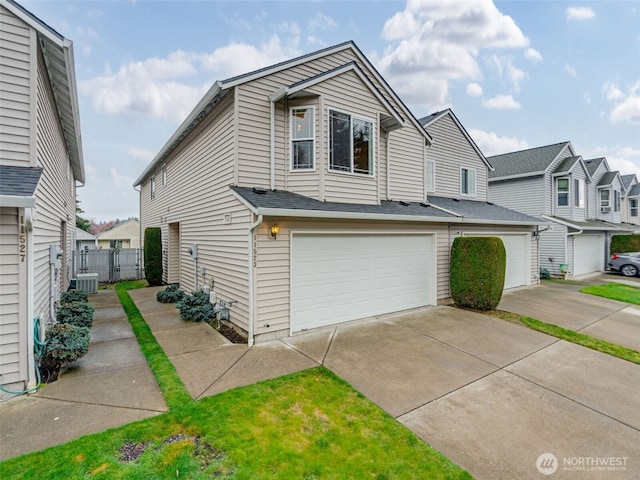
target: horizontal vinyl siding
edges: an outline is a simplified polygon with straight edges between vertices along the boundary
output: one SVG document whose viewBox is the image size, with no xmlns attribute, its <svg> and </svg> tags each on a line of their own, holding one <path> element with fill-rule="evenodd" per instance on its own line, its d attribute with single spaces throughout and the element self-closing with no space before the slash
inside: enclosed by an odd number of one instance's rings
<svg viewBox="0 0 640 480">
<path fill-rule="evenodd" d="M 25 293 L 20 291 L 19 232 L 18 219 L 18 209 L 2 207 L 0 211 L 0 269 L 1 273 L 0 278 L 0 383 L 5 385 L 25 379 L 25 375 L 21 375 L 21 370 L 26 370 L 26 352 L 20 350 L 21 342 L 20 308 L 21 294 Z"/>
<path fill-rule="evenodd" d="M 568 258 L 572 258 L 567 254 L 567 227 L 556 224 L 551 224 L 551 230 L 541 231 L 539 243 L 540 253 L 540 267 L 548 270 L 550 274 L 555 275 L 560 274 L 560 263 L 568 263 Z"/>
<path fill-rule="evenodd" d="M 249 248 L 248 226 L 251 222 L 250 212 L 230 191 L 229 186 L 234 183 L 234 169 L 233 95 L 228 95 L 217 107 L 218 114 L 204 121 L 166 161 L 167 184 L 162 186 L 160 165 L 155 173 L 156 191 L 154 200 L 150 199 L 150 177 L 143 182 L 141 190 L 141 220 L 143 232 L 148 227 L 161 227 L 165 254 L 178 255 L 176 251 L 168 252 L 169 240 L 168 223 L 179 223 L 179 247 L 180 269 L 178 275 L 172 276 L 171 282 L 179 281 L 182 290 L 189 293 L 196 288 L 195 263 L 186 250 L 193 243 L 198 243 L 198 267 L 205 267 L 205 276 L 198 274 L 198 286 L 214 281 L 214 289 L 221 299 L 238 301 L 231 309 L 232 321 L 248 331 L 248 313 L 249 309 L 248 290 Z M 231 215 L 231 223 L 225 224 L 224 214 Z M 168 262 L 165 262 L 165 276 Z"/>
<path fill-rule="evenodd" d="M 437 259 L 438 299 L 448 297 L 448 278 L 449 244 L 447 227 L 442 225 L 386 223 L 378 222 L 351 222 L 302 220 L 282 218 L 265 218 L 263 224 L 256 230 L 257 250 L 255 273 L 256 285 L 256 335 L 289 330 L 290 306 L 290 232 L 314 231 L 327 232 L 394 233 L 408 232 L 435 233 L 437 241 Z M 268 227 L 275 222 L 280 226 L 280 232 L 275 240 L 269 234 Z"/>
<path fill-rule="evenodd" d="M 456 198 L 460 198 L 460 167 L 476 169 L 476 191 L 475 200 L 486 201 L 487 197 L 487 167 L 485 163 L 449 115 L 445 115 L 427 127 L 434 140 L 433 145 L 427 149 L 427 159 L 435 161 L 435 195 Z"/>
<path fill-rule="evenodd" d="M 489 185 L 489 201 L 495 204 L 530 215 L 539 215 L 543 213 L 545 208 L 545 202 L 544 195 L 542 194 L 544 182 L 543 176 L 499 182 L 491 182 Z"/>
<path fill-rule="evenodd" d="M 3 165 L 29 166 L 31 159 L 31 124 L 30 120 L 31 106 L 30 86 L 32 57 L 31 53 L 36 36 L 29 26 L 16 17 L 4 7 L 0 6 L 0 159 Z"/>
<path fill-rule="evenodd" d="M 51 279 L 49 263 L 49 245 L 60 245 L 64 253 L 57 274 L 57 284 L 54 292 L 55 300 L 68 287 L 71 275 L 73 243 L 75 228 L 75 194 L 74 181 L 62 131 L 42 56 L 38 57 L 37 91 L 37 126 L 36 153 L 38 166 L 43 167 L 43 173 L 36 192 L 36 223 L 34 227 L 34 272 L 35 278 L 34 301 L 34 314 L 42 319 L 47 324 L 53 321 L 50 314 L 49 301 L 51 289 Z M 66 245 L 62 245 L 63 234 L 61 228 L 66 221 Z"/>
<path fill-rule="evenodd" d="M 580 166 L 576 165 L 567 177 L 558 177 L 561 178 L 569 178 L 569 206 L 557 206 L 557 184 L 554 184 L 554 189 L 553 200 L 556 204 L 555 209 L 555 215 L 565 218 L 577 221 L 584 221 L 587 217 L 588 205 L 581 208 L 575 206 L 575 180 L 580 179 L 584 181 L 585 192 L 584 193 L 585 203 L 588 203 L 588 185 L 586 182 L 586 172 Z"/>
</svg>

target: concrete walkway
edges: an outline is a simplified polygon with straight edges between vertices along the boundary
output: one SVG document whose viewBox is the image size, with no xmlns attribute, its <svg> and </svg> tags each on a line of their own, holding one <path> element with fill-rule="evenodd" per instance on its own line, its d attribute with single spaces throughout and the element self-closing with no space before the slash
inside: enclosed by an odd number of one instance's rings
<svg viewBox="0 0 640 480">
<path fill-rule="evenodd" d="M 94 321 L 91 330 L 91 341 L 87 355 L 75 363 L 72 368 L 62 372 L 58 380 L 42 387 L 36 392 L 27 396 L 17 397 L 0 404 L 0 460 L 61 444 L 87 434 L 94 433 L 147 418 L 166 411 L 166 403 L 140 350 L 128 320 L 114 290 L 101 290 L 96 294 L 89 295 L 89 301 L 95 307 Z"/>
<path fill-rule="evenodd" d="M 552 478 L 640 479 L 640 366 L 558 340 L 514 323 L 450 307 L 432 307 L 319 329 L 277 341 L 248 346 L 231 344 L 208 325 L 181 321 L 175 305 L 156 302 L 157 287 L 134 290 L 129 292 L 194 399 L 321 365 L 326 366 L 477 479 L 542 478 L 535 464 L 542 454 L 554 454 L 558 468 Z M 545 310 L 569 324 L 594 326 L 596 322 L 624 309 L 620 303 L 581 294 L 565 305 L 567 292 L 535 287 L 521 291 L 537 296 L 538 312 Z M 96 348 L 93 357 L 87 356 L 83 365 L 61 377 L 60 391 L 68 381 L 68 395 L 58 402 L 71 402 L 68 397 L 115 400 L 131 388 L 131 382 L 120 381 L 96 396 L 81 380 L 101 373 L 102 357 Z M 35 415 L 44 415 L 43 421 L 26 424 L 31 419 L 9 403 L 0 406 L 4 458 L 23 452 L 17 446 L 5 455 L 5 438 L 17 439 L 23 431 L 55 431 L 50 408 L 33 409 Z M 585 469 L 585 462 L 615 458 L 616 470 Z M 50 401 L 53 384 L 21 403 Z M 88 432 L 74 426 L 73 419 L 64 423 L 71 432 L 57 443 Z M 118 318 L 116 307 L 99 308 L 100 316 Z M 509 293 L 504 299 L 523 309 L 528 296 L 523 294 L 519 303 Z M 105 340 L 121 328 L 112 323 L 102 330 Z M 11 436 L 6 436 L 5 425 L 22 423 L 23 429 L 14 427 Z M 143 411 L 149 416 L 165 409 L 163 404 Z M 631 334 L 640 335 L 640 323 L 631 323 Z M 107 405 L 121 416 L 122 405 Z M 114 414 L 96 411 L 95 418 Z M 133 362 L 128 369 L 133 370 L 140 364 Z M 118 424 L 130 421 L 118 416 Z M 103 363 L 117 363 L 117 357 Z"/>
</svg>

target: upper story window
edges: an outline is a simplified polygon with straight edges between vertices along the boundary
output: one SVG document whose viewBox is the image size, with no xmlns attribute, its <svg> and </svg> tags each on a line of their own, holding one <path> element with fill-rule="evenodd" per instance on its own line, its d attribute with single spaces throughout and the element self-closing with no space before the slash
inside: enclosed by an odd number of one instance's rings
<svg viewBox="0 0 640 480">
<path fill-rule="evenodd" d="M 476 192 L 476 173 L 475 169 L 461 168 L 460 175 L 460 193 L 463 195 L 475 196 Z"/>
<path fill-rule="evenodd" d="M 435 192 L 435 161 L 431 160 L 426 160 L 426 188 L 428 192 Z"/>
<path fill-rule="evenodd" d="M 574 203 L 575 207 L 581 208 L 585 208 L 585 203 L 584 194 L 585 190 L 584 188 L 585 184 L 583 179 L 574 179 Z"/>
<path fill-rule="evenodd" d="M 620 191 L 616 190 L 614 190 L 614 211 L 619 213 L 620 209 L 621 195 Z"/>
<path fill-rule="evenodd" d="M 638 217 L 639 215 L 639 209 L 638 205 L 639 203 L 638 199 L 633 198 L 635 199 L 629 199 L 629 213 L 631 217 Z"/>
<path fill-rule="evenodd" d="M 340 112 L 329 110 L 329 147 L 330 151 L 329 170 L 369 175 L 373 175 L 373 122 Z"/>
<path fill-rule="evenodd" d="M 167 183 L 167 173 L 166 164 L 162 166 L 161 174 L 162 180 L 162 184 L 164 187 Z"/>
<path fill-rule="evenodd" d="M 610 190 L 600 190 L 600 206 L 603 207 L 610 207 Z"/>
<path fill-rule="evenodd" d="M 155 198 L 156 188 L 155 181 L 155 177 L 151 177 L 150 182 L 150 189 L 151 199 L 153 199 Z"/>
<path fill-rule="evenodd" d="M 561 178 L 557 180 L 557 206 L 569 206 L 569 179 L 565 178 Z"/>
<path fill-rule="evenodd" d="M 309 170 L 314 169 L 314 123 L 314 107 L 305 107 L 303 108 L 292 108 L 291 113 L 291 170 Z"/>
</svg>

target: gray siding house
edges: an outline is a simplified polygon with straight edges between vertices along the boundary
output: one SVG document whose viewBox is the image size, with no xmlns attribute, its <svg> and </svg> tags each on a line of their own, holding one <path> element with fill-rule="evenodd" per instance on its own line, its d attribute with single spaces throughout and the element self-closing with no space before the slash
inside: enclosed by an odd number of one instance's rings
<svg viewBox="0 0 640 480">
<path fill-rule="evenodd" d="M 2 272 L 0 276 L 0 384 L 4 389 L 19 390 L 35 383 L 33 319 L 40 318 L 42 330 L 55 321 L 54 308 L 60 293 L 68 288 L 70 282 L 75 231 L 76 183 L 85 180 L 80 131 L 72 43 L 11 0 L 0 0 L 0 177 L 0 256 Z"/>
<path fill-rule="evenodd" d="M 619 175 L 609 175 L 605 159 L 598 159 L 585 162 L 574 150 L 570 142 L 554 144 L 487 158 L 494 170 L 489 173 L 489 201 L 539 218 L 549 222 L 549 227 L 540 230 L 540 267 L 546 269 L 552 274 L 580 275 L 604 270 L 606 263 L 611 234 L 627 232 L 619 221 L 619 210 L 613 213 L 604 210 L 600 191 L 610 192 L 612 202 L 619 197 Z"/>
<path fill-rule="evenodd" d="M 636 175 L 633 174 L 622 176 L 623 187 L 624 191 L 622 198 L 622 204 L 621 208 L 622 214 L 622 221 L 634 225 L 640 225 L 640 184 Z"/>
<path fill-rule="evenodd" d="M 459 232 L 504 232 L 513 225 L 530 239 L 536 230 L 539 220 L 486 202 L 480 209 L 476 198 L 486 195 L 486 162 L 479 156 L 469 160 L 476 170 L 476 182 L 465 176 L 466 195 L 451 209 L 432 202 L 428 193 L 430 178 L 425 160 L 435 138 L 421 125 L 353 42 L 347 42 L 240 76 L 216 82 L 139 177 L 134 184 L 140 187 L 140 219 L 143 231 L 150 226 L 162 228 L 164 282 L 178 283 L 185 292 L 209 285 L 219 299 L 236 302 L 231 309 L 231 320 L 250 340 L 276 338 L 312 328 L 429 305 L 448 298 L 448 265 L 451 242 Z M 444 195 L 448 183 L 456 182 L 452 192 L 458 192 L 458 171 L 450 178 L 437 181 Z M 441 202 L 454 202 L 443 196 Z"/>
</svg>

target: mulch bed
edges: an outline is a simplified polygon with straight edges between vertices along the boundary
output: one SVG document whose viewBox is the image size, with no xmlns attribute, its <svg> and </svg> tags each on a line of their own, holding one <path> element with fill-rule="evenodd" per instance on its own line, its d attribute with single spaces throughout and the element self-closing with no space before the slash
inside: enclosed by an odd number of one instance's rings
<svg viewBox="0 0 640 480">
<path fill-rule="evenodd" d="M 246 344 L 248 343 L 246 338 L 239 334 L 236 330 L 229 326 L 222 324 L 216 329 L 218 332 L 230 341 L 235 344 Z"/>
</svg>

